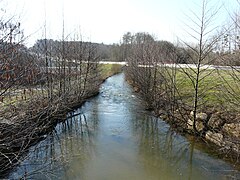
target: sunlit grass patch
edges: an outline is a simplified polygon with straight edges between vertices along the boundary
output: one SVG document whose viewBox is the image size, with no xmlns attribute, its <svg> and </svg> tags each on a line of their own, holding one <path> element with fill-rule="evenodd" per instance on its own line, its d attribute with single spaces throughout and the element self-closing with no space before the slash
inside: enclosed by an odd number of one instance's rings
<svg viewBox="0 0 240 180">
<path fill-rule="evenodd" d="M 240 81 L 237 81 L 233 76 L 229 70 L 205 70 L 201 72 L 200 71 L 198 88 L 199 87 L 198 92 L 199 100 L 199 104 L 202 104 L 206 106 L 222 106 L 230 109 L 231 104 L 235 104 L 239 101 L 240 93 Z M 181 69 L 176 71 L 176 83 L 177 88 L 180 93 L 179 95 L 187 98 L 187 103 L 189 104 L 193 103 L 195 91 L 196 75 L 192 70 L 188 69 L 183 71 Z M 240 73 L 235 71 L 235 75 L 240 77 Z M 193 81 L 189 78 L 191 77 Z"/>
</svg>

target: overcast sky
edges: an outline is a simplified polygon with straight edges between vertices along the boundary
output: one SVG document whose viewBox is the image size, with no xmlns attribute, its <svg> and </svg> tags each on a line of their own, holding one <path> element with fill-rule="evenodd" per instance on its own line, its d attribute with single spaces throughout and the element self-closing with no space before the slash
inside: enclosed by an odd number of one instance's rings
<svg viewBox="0 0 240 180">
<path fill-rule="evenodd" d="M 65 35 L 72 34 L 77 30 L 82 34 L 85 40 L 90 40 L 94 42 L 110 44 L 119 42 L 123 34 L 129 31 L 134 33 L 137 32 L 148 32 L 155 35 L 160 40 L 176 41 L 177 38 L 185 38 L 184 33 L 188 28 L 183 24 L 188 22 L 187 16 L 192 16 L 190 10 L 196 13 L 200 13 L 200 5 L 203 0 L 0 0 L 0 7 L 1 14 L 7 14 L 12 16 L 19 17 L 26 36 L 31 35 L 28 39 L 28 46 L 33 44 L 36 39 L 44 38 L 44 25 L 46 19 L 47 34 L 47 38 L 57 39 L 62 37 L 63 18 L 64 16 L 65 31 Z M 212 0 L 211 3 L 214 4 L 214 8 L 218 5 L 224 4 L 224 7 L 223 7 L 215 20 L 215 23 L 220 25 L 226 20 L 227 10 L 236 9 L 236 0 Z"/>
</svg>

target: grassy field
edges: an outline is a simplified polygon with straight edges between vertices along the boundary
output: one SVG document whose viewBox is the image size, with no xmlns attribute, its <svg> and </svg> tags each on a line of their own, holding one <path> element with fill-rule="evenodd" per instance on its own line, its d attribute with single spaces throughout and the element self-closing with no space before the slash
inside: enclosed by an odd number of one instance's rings
<svg viewBox="0 0 240 180">
<path fill-rule="evenodd" d="M 228 109 L 239 108 L 235 106 L 240 102 L 240 78 L 240 73 L 235 71 L 227 70 L 201 70 L 199 78 L 199 104 L 204 106 L 217 107 L 223 107 Z M 179 94 L 185 102 L 189 105 L 193 104 L 195 89 L 196 74 L 194 70 L 188 69 L 176 69 L 176 87 L 178 90 Z M 172 71 L 169 68 L 168 71 Z"/>
</svg>

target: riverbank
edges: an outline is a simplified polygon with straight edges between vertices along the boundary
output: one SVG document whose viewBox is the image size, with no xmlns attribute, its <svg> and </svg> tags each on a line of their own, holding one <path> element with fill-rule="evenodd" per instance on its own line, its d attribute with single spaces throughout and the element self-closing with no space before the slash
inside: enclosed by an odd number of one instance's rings
<svg viewBox="0 0 240 180">
<path fill-rule="evenodd" d="M 240 152 L 240 137 L 239 135 L 240 131 L 240 127 L 238 118 L 238 114 L 236 112 L 224 111 L 219 109 L 212 110 L 210 107 L 208 112 L 207 110 L 196 113 L 196 132 L 194 131 L 193 126 L 193 111 L 182 110 L 176 109 L 173 117 L 169 117 L 169 113 L 162 111 L 164 110 L 155 109 L 155 114 L 167 122 L 178 131 L 189 134 L 193 136 L 197 136 L 208 145 L 210 144 L 214 146 L 214 151 L 220 155 L 221 157 L 226 158 L 235 164 L 240 164 L 239 158 L 237 158 Z M 188 117 L 187 122 L 183 117 L 184 115 L 187 119 Z"/>
<path fill-rule="evenodd" d="M 211 87 L 205 91 L 204 101 L 209 103 L 196 111 L 196 132 L 193 127 L 194 113 L 191 107 L 192 99 L 191 93 L 193 92 L 191 82 L 185 75 L 181 74 L 177 70 L 176 80 L 175 78 L 176 84 L 176 94 L 174 98 L 169 98 L 166 94 L 170 96 L 166 91 L 172 91 L 171 86 L 165 85 L 168 89 L 164 92 L 165 89 L 161 89 L 161 83 L 157 89 L 147 93 L 143 91 L 146 90 L 139 85 L 145 81 L 144 78 L 135 81 L 128 78 L 128 82 L 133 86 L 134 91 L 138 93 L 146 102 L 146 108 L 154 112 L 154 114 L 167 122 L 179 132 L 197 137 L 206 143 L 206 145 L 211 144 L 219 155 L 224 158 L 226 157 L 233 163 L 240 164 L 240 162 L 237 158 L 240 152 L 240 123 L 239 118 L 240 114 L 236 106 L 234 109 L 225 97 L 226 93 L 221 88 L 219 91 L 219 86 L 223 87 L 225 85 L 219 80 L 217 75 L 207 77 L 203 83 L 204 84 L 209 84 L 210 82 Z M 227 80 L 228 85 L 234 82 L 230 81 L 230 76 L 226 76 L 227 72 L 222 72 Z M 151 79 L 146 82 L 152 81 L 153 77 Z M 222 73 L 218 71 L 217 73 Z"/>
<path fill-rule="evenodd" d="M 18 104 L 12 108 L 9 106 L 4 107 L 4 111 L 7 112 L 4 117 L 1 117 L 0 126 L 0 178 L 4 178 L 10 169 L 11 169 L 15 166 L 21 161 L 21 157 L 26 153 L 31 146 L 46 137 L 46 133 L 47 134 L 52 131 L 57 124 L 65 120 L 67 112 L 71 111 L 75 108 L 81 106 L 87 99 L 96 95 L 99 93 L 99 87 L 102 82 L 109 77 L 115 74 L 120 72 L 122 67 L 121 65 L 99 65 L 100 72 L 101 76 L 96 84 L 98 84 L 96 88 L 91 87 L 91 83 L 85 91 L 81 98 L 77 98 L 69 94 L 69 95 L 60 97 L 58 96 L 52 96 L 51 101 L 46 98 L 32 98 L 26 101 L 17 102 Z"/>
<path fill-rule="evenodd" d="M 143 180 L 150 179 L 154 180 L 165 179 L 228 179 L 234 178 L 239 179 L 240 175 L 239 167 L 236 167 L 227 162 L 222 160 L 213 153 L 209 147 L 190 136 L 183 136 L 172 128 L 164 121 L 145 110 L 144 103 L 124 80 L 124 74 L 121 73 L 106 80 L 101 86 L 99 95 L 89 100 L 80 109 L 75 109 L 73 113 L 69 113 L 67 121 L 58 124 L 55 128 L 54 132 L 49 135 L 44 140 L 32 147 L 19 166 L 11 172 L 8 178 L 45 179 L 81 179 L 91 180 L 110 179 L 118 180 L 127 179 L 134 179 Z"/>
</svg>

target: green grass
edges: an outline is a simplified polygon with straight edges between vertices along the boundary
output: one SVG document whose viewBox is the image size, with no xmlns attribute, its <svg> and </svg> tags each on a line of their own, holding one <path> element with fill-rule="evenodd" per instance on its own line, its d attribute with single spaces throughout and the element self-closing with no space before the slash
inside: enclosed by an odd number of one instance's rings
<svg viewBox="0 0 240 180">
<path fill-rule="evenodd" d="M 102 79 L 106 79 L 106 78 L 118 73 L 119 73 L 123 70 L 121 70 L 123 66 L 118 64 L 100 64 L 99 66 L 101 74 Z"/>
<path fill-rule="evenodd" d="M 236 80 L 232 75 L 232 71 L 220 70 L 206 70 L 201 72 L 200 76 L 199 89 L 199 100 L 200 104 L 204 104 L 204 106 L 208 106 L 212 107 L 221 106 L 227 108 L 232 108 L 232 106 L 240 100 L 240 81 Z M 184 69 L 185 73 L 180 69 L 176 71 L 176 86 L 179 91 L 179 95 L 183 98 L 188 105 L 193 104 L 193 99 L 195 90 L 193 84 L 187 74 L 194 77 L 193 80 L 196 78 L 196 74 L 189 69 Z M 235 72 L 236 77 L 240 77 L 240 72 Z"/>
<path fill-rule="evenodd" d="M 205 70 L 201 69 L 200 72 L 198 90 L 198 103 L 200 106 L 200 108 L 213 107 L 218 109 L 221 108 L 228 110 L 239 110 L 240 96 L 240 72 L 229 70 L 213 70 L 209 69 Z M 160 94 L 170 90 L 170 92 L 173 87 L 172 80 L 175 74 L 175 88 L 178 93 L 176 97 L 183 102 L 186 106 L 192 107 L 194 103 L 195 90 L 196 76 L 196 69 L 173 69 L 168 67 L 166 68 L 158 68 L 157 73 L 159 78 L 157 80 L 158 91 Z M 154 73 L 152 71 L 152 76 Z"/>
</svg>

